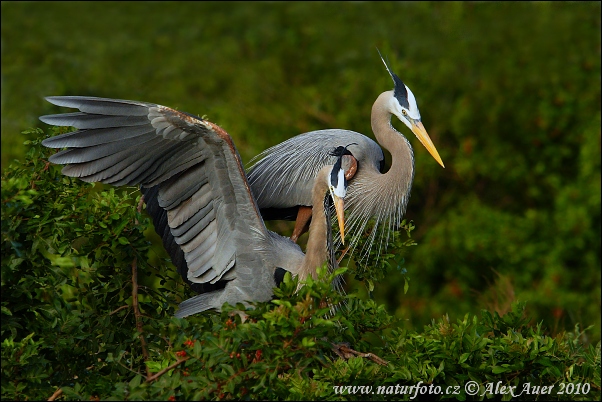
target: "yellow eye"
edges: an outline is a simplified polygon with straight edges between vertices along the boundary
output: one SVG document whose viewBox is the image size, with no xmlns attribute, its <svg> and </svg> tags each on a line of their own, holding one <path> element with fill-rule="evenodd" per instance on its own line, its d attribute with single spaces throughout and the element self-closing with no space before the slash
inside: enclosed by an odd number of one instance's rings
<svg viewBox="0 0 602 402">
<path fill-rule="evenodd" d="M 407 113 L 405 109 L 402 109 L 402 113 L 405 117 L 407 114 Z"/>
</svg>

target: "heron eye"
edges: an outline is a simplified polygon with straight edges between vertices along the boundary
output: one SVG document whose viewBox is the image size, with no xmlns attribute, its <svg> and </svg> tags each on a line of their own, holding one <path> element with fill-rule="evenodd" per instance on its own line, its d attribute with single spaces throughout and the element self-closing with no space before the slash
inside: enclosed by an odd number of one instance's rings
<svg viewBox="0 0 602 402">
<path fill-rule="evenodd" d="M 405 109 L 402 109 L 402 113 L 405 117 L 407 114 L 407 113 Z"/>
</svg>

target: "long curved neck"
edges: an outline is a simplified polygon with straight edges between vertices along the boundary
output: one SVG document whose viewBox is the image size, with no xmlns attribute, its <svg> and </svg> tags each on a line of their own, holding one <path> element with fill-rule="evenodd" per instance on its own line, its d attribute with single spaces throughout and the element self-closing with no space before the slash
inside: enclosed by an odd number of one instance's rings
<svg viewBox="0 0 602 402">
<path fill-rule="evenodd" d="M 394 209 L 403 213 L 408 199 L 414 174 L 414 161 L 412 147 L 407 139 L 391 125 L 391 115 L 388 102 L 393 95 L 391 90 L 379 95 L 372 108 L 371 119 L 371 126 L 378 143 L 391 153 L 392 160 L 390 169 L 384 174 L 372 169 L 366 171 L 361 184 L 363 197 L 374 198 L 373 202 L 367 202 L 375 208 L 379 205 L 378 209 Z"/>
<path fill-rule="evenodd" d="M 413 176 L 413 151 L 407 139 L 391 125 L 391 114 L 389 110 L 389 101 L 392 97 L 392 91 L 381 93 L 373 105 L 371 115 L 371 126 L 378 143 L 390 152 L 392 157 L 392 162 L 390 170 L 382 176 L 388 176 L 388 179 L 397 181 L 400 177 Z"/>
<path fill-rule="evenodd" d="M 305 256 L 301 267 L 299 271 L 299 280 L 305 280 L 310 274 L 315 280 L 317 276 L 316 269 L 326 262 L 328 257 L 327 240 L 328 225 L 331 223 L 327 221 L 324 209 L 324 201 L 328 188 L 327 179 L 332 166 L 326 166 L 320 170 L 316 177 L 312 191 L 312 216 L 309 231 L 309 235 L 307 243 Z"/>
</svg>

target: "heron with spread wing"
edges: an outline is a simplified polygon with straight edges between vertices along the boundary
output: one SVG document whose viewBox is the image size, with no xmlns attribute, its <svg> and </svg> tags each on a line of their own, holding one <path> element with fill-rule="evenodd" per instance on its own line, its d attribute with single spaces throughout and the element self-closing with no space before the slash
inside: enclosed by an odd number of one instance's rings
<svg viewBox="0 0 602 402">
<path fill-rule="evenodd" d="M 394 89 L 380 94 L 373 105 L 371 115 L 371 126 L 377 141 L 392 154 L 391 168 L 384 173 L 384 153 L 376 142 L 362 134 L 352 131 L 340 129 L 319 130 L 298 135 L 268 149 L 254 158 L 255 162 L 250 168 L 248 179 L 264 219 L 282 219 L 297 220 L 292 237 L 294 242 L 306 230 L 312 215 L 311 190 L 316 172 L 323 166 L 333 163 L 333 157 L 324 150 L 348 144 L 352 155 L 344 157 L 350 182 L 345 203 L 349 214 L 346 220 L 347 232 L 355 234 L 351 241 L 352 250 L 359 239 L 358 233 L 363 233 L 370 219 L 374 218 L 374 226 L 369 238 L 361 252 L 362 257 L 367 255 L 378 232 L 382 233 L 385 245 L 391 238 L 391 233 L 401 222 L 409 199 L 414 173 L 414 156 L 412 147 L 406 137 L 391 125 L 391 116 L 395 116 L 409 128 L 438 163 L 444 168 L 443 162 L 423 125 L 414 94 L 389 67 L 381 57 L 394 83 Z"/>
<path fill-rule="evenodd" d="M 50 162 L 66 165 L 61 173 L 90 182 L 101 182 L 116 185 L 140 185 L 156 229 L 179 272 L 190 285 L 201 294 L 183 302 L 175 316 L 182 317 L 210 309 L 219 309 L 226 302 L 231 304 L 270 300 L 274 287 L 287 271 L 304 279 L 310 275 L 315 276 L 316 268 L 327 262 L 335 265 L 330 239 L 329 199 L 333 199 L 339 221 L 340 230 L 344 234 L 343 205 L 347 185 L 341 159 L 351 153 L 344 147 L 332 147 L 327 151 L 335 160 L 315 171 L 311 192 L 312 205 L 324 206 L 314 209 L 306 254 L 292 241 L 266 229 L 248 182 L 237 150 L 230 136 L 214 123 L 161 105 L 133 101 L 77 96 L 46 97 L 49 102 L 59 106 L 77 108 L 80 112 L 43 116 L 39 119 L 50 125 L 74 127 L 79 130 L 43 140 L 43 145 L 50 148 L 68 148 L 51 156 Z M 291 164 L 283 159 L 285 165 Z"/>
</svg>

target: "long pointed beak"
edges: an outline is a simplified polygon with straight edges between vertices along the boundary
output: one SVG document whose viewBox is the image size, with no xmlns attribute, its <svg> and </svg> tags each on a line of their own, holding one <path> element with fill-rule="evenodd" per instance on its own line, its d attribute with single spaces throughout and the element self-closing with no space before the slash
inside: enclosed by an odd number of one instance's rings
<svg viewBox="0 0 602 402">
<path fill-rule="evenodd" d="M 333 195 L 334 204 L 337 216 L 337 218 L 341 235 L 342 244 L 344 245 L 345 232 L 344 229 L 344 202 L 343 198 L 341 198 L 335 195 Z"/>
<path fill-rule="evenodd" d="M 441 166 L 445 168 L 445 167 L 435 147 L 421 121 L 412 121 L 412 128 L 411 128 L 413 132 L 423 145 L 434 158 Z"/>
</svg>

